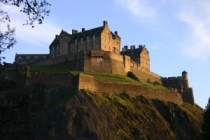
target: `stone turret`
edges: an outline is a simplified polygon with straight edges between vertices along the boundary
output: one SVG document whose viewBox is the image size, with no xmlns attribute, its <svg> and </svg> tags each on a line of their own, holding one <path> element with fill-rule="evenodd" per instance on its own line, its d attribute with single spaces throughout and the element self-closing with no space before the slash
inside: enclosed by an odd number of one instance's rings
<svg viewBox="0 0 210 140">
<path fill-rule="evenodd" d="M 182 74 L 182 79 L 184 80 L 188 80 L 188 73 L 185 71 L 183 71 Z"/>
<path fill-rule="evenodd" d="M 183 101 L 193 104 L 194 104 L 193 89 L 189 87 L 188 78 L 188 73 L 185 71 L 183 71 L 182 74 L 182 79 L 183 93 L 182 92 Z"/>
<path fill-rule="evenodd" d="M 188 79 L 188 73 L 185 71 L 183 71 L 182 74 L 182 79 L 183 87 L 184 89 L 188 89 L 189 88 Z"/>
<path fill-rule="evenodd" d="M 105 19 L 103 22 L 103 26 L 108 26 L 108 23 Z"/>
</svg>

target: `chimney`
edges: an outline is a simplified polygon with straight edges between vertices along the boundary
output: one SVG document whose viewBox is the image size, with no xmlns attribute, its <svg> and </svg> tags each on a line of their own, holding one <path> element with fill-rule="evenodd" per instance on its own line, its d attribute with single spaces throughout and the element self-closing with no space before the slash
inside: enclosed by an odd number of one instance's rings
<svg viewBox="0 0 210 140">
<path fill-rule="evenodd" d="M 128 50 L 128 46 L 127 45 L 123 47 L 122 50 L 124 52 Z"/>
<path fill-rule="evenodd" d="M 107 26 L 108 24 L 108 22 L 104 20 L 103 22 L 103 26 Z"/>
<path fill-rule="evenodd" d="M 85 30 L 85 28 L 82 28 L 82 32 L 86 31 Z"/>
<path fill-rule="evenodd" d="M 144 46 L 143 45 L 139 45 L 138 48 L 143 48 Z"/>
<path fill-rule="evenodd" d="M 182 77 L 184 80 L 188 80 L 188 73 L 184 70 L 182 73 Z"/>
<path fill-rule="evenodd" d="M 74 29 L 72 29 L 72 34 L 74 34 L 78 33 L 78 31 Z"/>
<path fill-rule="evenodd" d="M 131 45 L 130 49 L 131 48 L 133 50 L 135 50 L 135 45 Z"/>
</svg>

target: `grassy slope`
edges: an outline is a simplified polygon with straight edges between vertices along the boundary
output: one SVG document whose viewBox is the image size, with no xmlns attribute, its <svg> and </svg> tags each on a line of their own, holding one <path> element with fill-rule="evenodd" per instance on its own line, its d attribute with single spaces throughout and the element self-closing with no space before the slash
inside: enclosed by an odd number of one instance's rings
<svg viewBox="0 0 210 140">
<path fill-rule="evenodd" d="M 121 75 L 115 74 L 105 73 L 89 72 L 71 71 L 67 65 L 32 65 L 30 69 L 31 72 L 36 73 L 36 72 L 44 74 L 65 73 L 69 73 L 75 75 L 79 74 L 80 73 L 94 76 L 96 79 L 97 80 L 105 82 L 124 82 L 132 84 L 139 84 L 143 85 L 148 88 L 159 89 L 166 90 L 168 89 L 160 85 L 155 84 L 142 81 L 138 81 L 129 77 Z"/>
</svg>

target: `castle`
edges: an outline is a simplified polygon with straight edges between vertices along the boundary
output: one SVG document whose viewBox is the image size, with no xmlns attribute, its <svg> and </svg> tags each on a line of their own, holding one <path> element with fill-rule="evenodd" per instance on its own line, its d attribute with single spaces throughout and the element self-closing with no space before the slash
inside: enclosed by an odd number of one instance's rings
<svg viewBox="0 0 210 140">
<path fill-rule="evenodd" d="M 162 77 L 157 74 L 153 73 L 150 69 L 150 63 L 149 52 L 144 45 L 140 45 L 136 47 L 135 45 L 131 45 L 130 48 L 128 46 L 124 46 L 121 51 L 121 40 L 120 36 L 117 31 L 114 32 L 110 31 L 107 21 L 103 21 L 103 25 L 99 27 L 93 29 L 87 30 L 84 28 L 80 31 L 74 29 L 71 34 L 67 32 L 62 30 L 60 34 L 55 36 L 55 38 L 49 47 L 49 54 L 16 54 L 14 63 L 18 65 L 28 65 L 35 64 L 50 65 L 63 64 L 68 65 L 70 69 L 75 70 L 87 72 L 109 73 L 123 75 L 131 75 L 138 79 L 143 81 L 161 84 L 167 87 L 175 89 L 180 93 L 184 101 L 194 103 L 193 94 L 192 88 L 189 87 L 188 82 L 187 72 L 183 71 L 182 76 L 176 77 L 170 77 L 166 78 Z"/>
</svg>

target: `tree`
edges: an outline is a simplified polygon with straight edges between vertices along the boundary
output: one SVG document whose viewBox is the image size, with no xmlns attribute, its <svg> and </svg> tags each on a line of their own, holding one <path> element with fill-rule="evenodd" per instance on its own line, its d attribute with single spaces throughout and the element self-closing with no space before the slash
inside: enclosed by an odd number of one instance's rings
<svg viewBox="0 0 210 140">
<path fill-rule="evenodd" d="M 23 24 L 25 25 L 29 25 L 33 28 L 36 22 L 41 25 L 45 17 L 49 15 L 50 10 L 49 9 L 50 3 L 49 3 L 45 0 L 0 0 L 0 4 L 18 7 L 20 10 L 20 12 L 27 15 L 26 23 Z M 0 63 L 3 61 L 1 60 L 5 58 L 1 56 L 1 55 L 4 51 L 12 47 L 13 47 L 16 42 L 14 35 L 15 31 L 15 29 L 13 28 L 11 28 L 10 23 L 12 22 L 10 19 L 10 17 L 7 12 L 1 9 L 0 10 L 0 51 Z"/>
<path fill-rule="evenodd" d="M 204 113 L 203 126 L 202 125 L 203 133 L 203 139 L 206 140 L 210 140 L 210 97 L 208 103 L 208 104 L 206 108 Z"/>
</svg>

